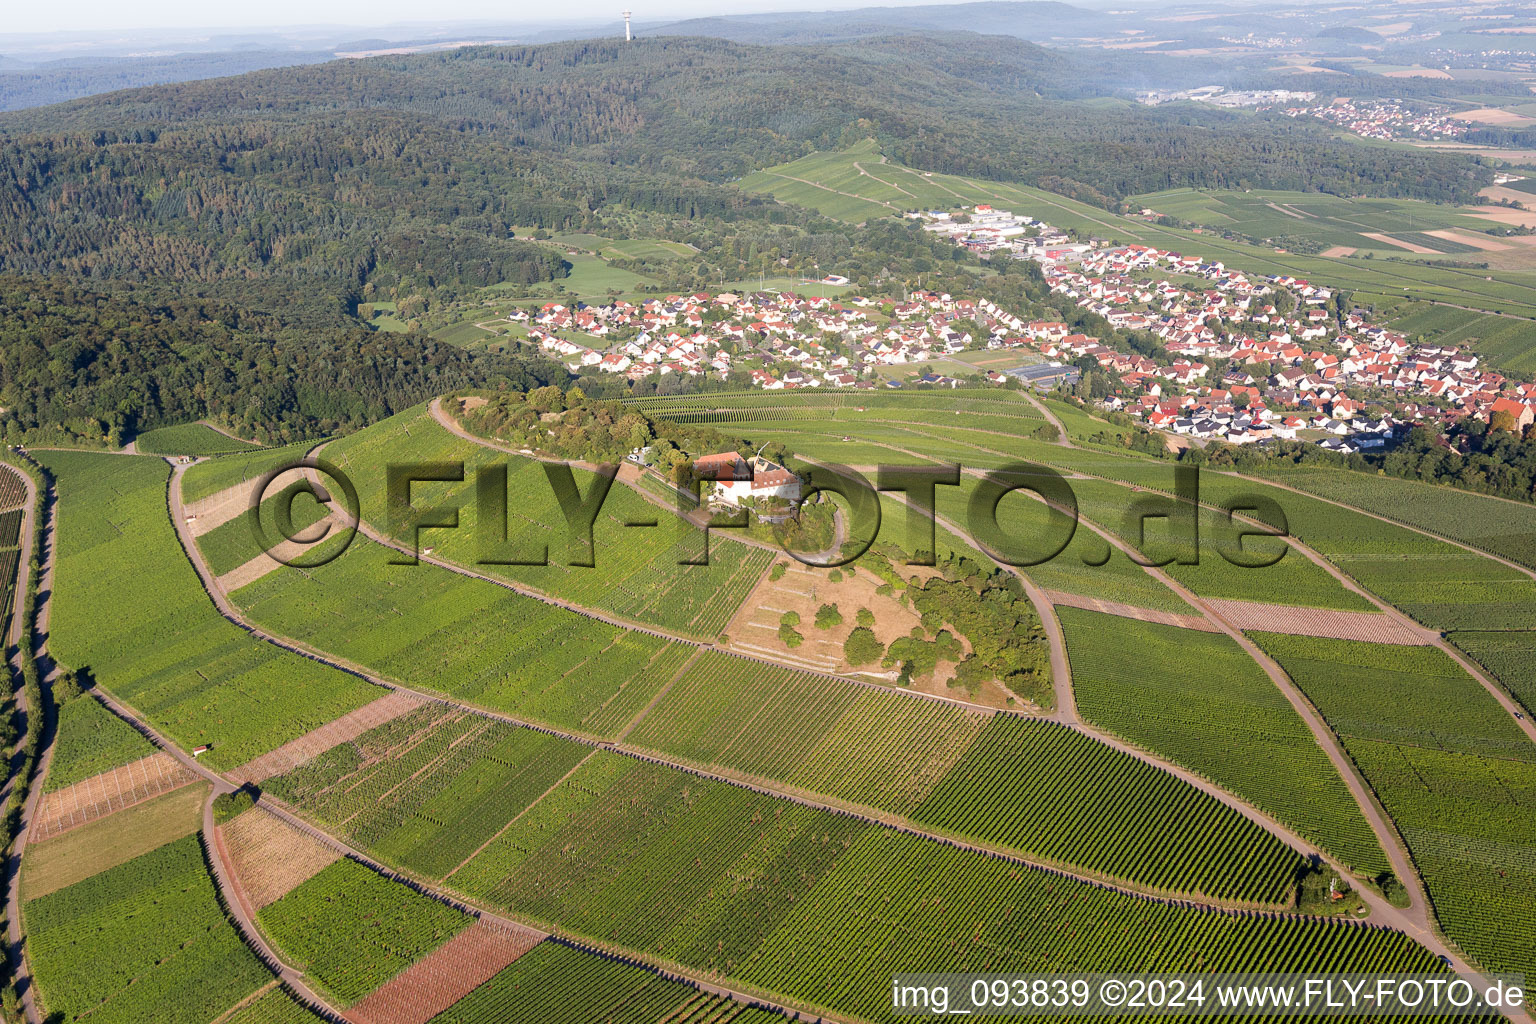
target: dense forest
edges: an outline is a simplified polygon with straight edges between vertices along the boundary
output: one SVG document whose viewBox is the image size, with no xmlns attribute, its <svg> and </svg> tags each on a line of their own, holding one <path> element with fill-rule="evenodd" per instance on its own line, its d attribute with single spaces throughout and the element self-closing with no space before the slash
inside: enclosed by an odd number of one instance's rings
<svg viewBox="0 0 1536 1024">
<path fill-rule="evenodd" d="M 290 441 L 360 427 L 440 392 L 463 387 L 505 387 L 523 390 L 569 379 L 564 367 L 540 359 L 468 352 L 421 336 L 377 333 L 339 321 L 326 328 L 205 300 L 90 290 L 65 283 L 0 277 L 0 430 L 6 443 L 50 440 L 119 445 L 143 429 L 206 418 L 268 442 Z"/>
</svg>

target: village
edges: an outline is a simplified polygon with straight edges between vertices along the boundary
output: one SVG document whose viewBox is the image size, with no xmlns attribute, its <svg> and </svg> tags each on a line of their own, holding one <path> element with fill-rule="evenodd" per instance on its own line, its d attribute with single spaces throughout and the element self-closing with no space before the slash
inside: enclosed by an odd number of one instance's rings
<svg viewBox="0 0 1536 1024">
<path fill-rule="evenodd" d="M 765 390 L 817 387 L 863 389 L 958 385 L 962 375 L 997 385 L 1048 387 L 1074 383 L 1089 359 L 1121 385 L 1100 403 L 1109 411 L 1124 411 L 1150 428 L 1193 439 L 1251 445 L 1276 438 L 1308 440 L 1344 453 L 1384 446 L 1404 425 L 1507 415 L 1517 430 L 1536 419 L 1536 384 L 1514 382 L 1481 366 L 1475 354 L 1455 347 L 1418 343 L 1373 321 L 1365 311 L 1341 309 L 1332 289 L 1292 277 L 1255 278 L 1218 262 L 1138 245 L 1118 246 L 1078 239 L 1037 219 L 979 205 L 960 212 L 936 210 L 912 215 L 933 231 L 985 258 L 1034 260 L 1060 303 L 1093 313 L 1116 331 L 1142 332 L 1176 358 L 1162 362 L 1073 329 L 1064 320 L 1028 321 L 990 302 L 919 290 L 901 298 L 825 298 L 788 292 L 706 293 L 586 307 L 550 302 L 536 311 L 515 310 L 509 318 L 525 327 L 529 341 L 576 368 L 587 367 L 630 379 L 731 377 Z M 974 350 L 1019 350 L 1020 366 L 983 372 L 955 360 L 953 376 L 933 371 L 935 365 Z M 928 372 L 891 372 L 921 364 Z"/>
</svg>

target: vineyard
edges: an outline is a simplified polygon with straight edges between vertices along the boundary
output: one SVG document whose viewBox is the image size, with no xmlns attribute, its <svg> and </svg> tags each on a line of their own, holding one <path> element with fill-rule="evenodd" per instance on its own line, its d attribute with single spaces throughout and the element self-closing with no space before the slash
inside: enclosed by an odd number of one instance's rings
<svg viewBox="0 0 1536 1024">
<path fill-rule="evenodd" d="M 1536 568 L 1536 506 L 1428 483 L 1342 470 L 1310 467 L 1275 470 L 1276 481 L 1465 543 Z"/>
<path fill-rule="evenodd" d="M 10 466 L 0 465 L 0 510 L 12 510 L 20 508 L 26 500 L 26 486 L 20 471 Z"/>
<path fill-rule="evenodd" d="M 305 811 L 324 826 L 375 852 L 380 858 L 430 877 L 444 877 L 494 836 L 510 818 L 529 805 L 587 756 L 589 748 L 539 732 L 510 726 L 436 705 L 428 705 L 363 734 L 355 742 L 341 744 L 282 776 L 267 781 L 264 788 Z"/>
<path fill-rule="evenodd" d="M 915 807 L 968 746 L 987 719 L 982 713 L 705 651 L 627 737 L 628 742 L 690 761 L 777 780 L 849 801 L 904 813 Z"/>
<path fill-rule="evenodd" d="M 273 988 L 224 1020 L 223 1024 L 318 1024 L 322 1019 L 296 1000 L 283 988 Z"/>
<path fill-rule="evenodd" d="M 225 918 L 203 860 L 199 839 L 190 835 L 25 904 L 27 948 L 42 1007 L 66 1021 L 84 1019 L 99 1024 L 206 1024 L 271 978 Z"/>
<path fill-rule="evenodd" d="M 272 470 L 290 465 L 302 459 L 315 443 L 306 441 L 276 448 L 263 449 L 243 454 L 231 454 L 199 463 L 188 468 L 182 477 L 181 496 L 183 502 L 190 504 L 245 482 L 257 480 Z"/>
<path fill-rule="evenodd" d="M 1301 856 L 1232 809 L 1169 774 L 1061 724 L 999 716 L 913 815 L 919 823 L 1016 849 L 1031 855 L 1170 892 L 1261 904 L 1288 903 Z"/>
<path fill-rule="evenodd" d="M 356 861 L 344 858 L 334 863 L 257 913 L 259 925 L 288 961 L 302 968 L 309 982 L 321 987 L 346 1006 L 355 1002 L 471 924 L 470 916 L 388 879 Z"/>
<path fill-rule="evenodd" d="M 101 454 L 46 452 L 43 460 L 55 476 L 59 493 L 56 564 L 49 644 L 63 664 L 89 667 L 99 683 L 184 749 L 210 744 L 202 759 L 216 768 L 232 768 L 378 696 L 376 689 L 351 676 L 256 640 L 218 615 L 181 547 L 166 511 L 167 466 L 162 460 Z"/>
<path fill-rule="evenodd" d="M 291 525 L 302 537 L 317 532 L 306 529 L 328 516 L 328 510 L 315 499 L 304 483 L 296 483 L 280 490 L 274 486 L 272 495 L 263 501 L 257 514 L 247 510 L 198 537 L 196 543 L 213 573 L 221 575 L 244 564 L 264 552 L 263 535 L 277 542 L 283 536 L 277 524 L 278 509 L 282 504 L 291 514 Z"/>
<path fill-rule="evenodd" d="M 202 423 L 190 423 L 154 429 L 139 435 L 135 440 L 135 449 L 138 453 L 172 456 L 209 456 L 252 451 L 256 446 L 248 442 L 235 439 Z"/>
<path fill-rule="evenodd" d="M 1110 617 L 1092 612 L 1063 608 L 1056 611 L 1066 635 L 1078 709 L 1086 720 L 1194 771 L 1263 809 L 1368 878 L 1389 870 L 1385 856 L 1345 785 L 1303 721 L 1259 666 L 1232 640 L 1221 634 L 1199 634 L 1168 626 Z"/>
<path fill-rule="evenodd" d="M 597 1020 L 611 1024 L 765 1024 L 784 1020 L 782 1016 L 704 993 L 689 985 L 663 978 L 650 971 L 547 940 L 512 963 L 457 1004 L 432 1019 L 432 1024 L 588 1024 Z"/>
<path fill-rule="evenodd" d="M 1200 912 L 1136 899 L 931 843 L 914 843 L 888 831 L 874 830 L 864 835 L 817 885 L 801 897 L 766 942 L 738 974 L 747 981 L 873 1021 L 902 1021 L 890 1011 L 890 977 L 913 968 L 960 972 L 1059 972 L 1124 970 L 1128 964 L 1149 972 L 1287 969 L 1291 970 L 1436 971 L 1439 962 L 1401 933 L 1331 921 Z"/>
<path fill-rule="evenodd" d="M 542 464 L 456 437 L 438 424 L 428 413 L 417 407 L 326 446 L 323 456 L 347 472 L 358 489 L 365 520 L 387 533 L 391 529 L 385 491 L 385 466 L 398 463 L 463 462 L 464 482 L 419 483 L 412 488 L 414 507 L 459 506 L 459 528 L 423 531 L 421 543 L 435 554 L 495 577 L 526 585 L 558 598 L 701 639 L 714 639 L 771 561 L 771 553 L 718 536 L 710 545 L 708 566 L 684 565 L 702 554 L 699 531 L 622 484 L 613 484 L 594 526 L 594 550 L 570 550 L 565 521 Z M 534 559 L 547 553 L 549 565 L 477 564 L 486 551 L 478 532 L 477 469 L 487 463 L 507 466 L 507 501 L 504 537 L 498 524 L 491 524 L 498 550 L 507 558 Z M 590 493 L 593 476 L 584 470 L 572 470 L 582 494 Z M 593 562 L 593 567 L 572 564 L 574 557 Z"/>
<path fill-rule="evenodd" d="M 58 712 L 53 759 L 44 783 L 44 792 L 53 792 L 110 769 L 152 754 L 156 749 L 143 735 L 89 695 L 82 695 L 63 703 Z"/>
<path fill-rule="evenodd" d="M 614 736 L 670 680 L 694 649 L 691 645 L 617 627 L 430 564 L 404 566 L 389 564 L 394 552 L 359 536 L 340 557 L 311 570 L 276 570 L 232 595 L 255 621 L 279 633 L 339 655 L 410 686 L 440 691 L 487 708 L 597 736 Z"/>
<path fill-rule="evenodd" d="M 1400 830 L 1426 885 L 1445 932 L 1488 970 L 1530 973 L 1536 970 L 1536 824 L 1536 748 L 1481 686 L 1440 651 L 1429 648 L 1399 648 L 1336 640 L 1303 640 L 1271 634 L 1253 634 L 1256 641 L 1276 658 L 1324 715 Z"/>
</svg>

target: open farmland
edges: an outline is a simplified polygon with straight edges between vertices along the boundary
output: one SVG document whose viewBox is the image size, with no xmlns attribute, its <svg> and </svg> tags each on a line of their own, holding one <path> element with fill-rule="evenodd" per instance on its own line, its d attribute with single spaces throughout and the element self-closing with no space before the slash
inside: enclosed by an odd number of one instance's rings
<svg viewBox="0 0 1536 1024">
<path fill-rule="evenodd" d="M 1536 820 L 1528 811 L 1536 795 L 1536 747 L 1469 675 L 1438 650 L 1387 647 L 1339 640 L 1302 639 L 1255 633 L 1255 639 L 1277 659 L 1327 719 L 1394 820 L 1425 880 L 1437 917 L 1449 936 L 1491 970 L 1531 973 L 1536 966 L 1533 924 L 1536 920 L 1536 866 L 1528 853 L 1536 843 Z"/>
<path fill-rule="evenodd" d="M 158 459 L 95 454 L 48 452 L 44 463 L 56 477 L 59 496 L 56 570 L 49 647 L 64 664 L 89 667 L 100 684 L 142 714 L 158 729 L 187 750 L 206 744 L 212 748 L 203 758 L 217 767 L 231 768 L 375 697 L 375 689 L 353 677 L 255 640 L 217 614 L 182 550 L 166 511 L 167 464 Z"/>
<path fill-rule="evenodd" d="M 86 695 L 67 702 L 59 709 L 55 751 L 52 764 L 44 785 L 45 792 L 60 790 L 99 773 L 154 753 L 156 748 L 130 725 L 111 713 L 99 702 Z"/>
<path fill-rule="evenodd" d="M 25 904 L 29 956 L 43 1006 L 67 1020 L 83 1019 L 123 1024 L 206 1024 L 271 978 L 225 918 L 203 860 L 198 838 L 189 835 Z"/>
<path fill-rule="evenodd" d="M 350 474 L 359 491 L 364 520 L 386 533 L 393 531 L 385 491 L 385 467 L 392 462 L 463 462 L 464 482 L 424 483 L 412 487 L 415 507 L 458 506 L 457 530 L 423 530 L 421 543 L 435 554 L 564 600 L 701 639 L 714 639 L 772 559 L 766 550 L 726 540 L 711 544 L 707 568 L 680 565 L 699 556 L 699 537 L 668 508 L 656 505 L 616 482 L 604 502 L 594 530 L 594 550 L 571 550 L 566 525 L 543 467 L 535 460 L 497 451 L 453 435 L 419 406 L 326 447 L 323 456 Z M 491 463 L 508 466 L 505 532 L 496 534 L 497 548 L 525 561 L 547 554 L 548 565 L 477 564 L 486 553 L 484 538 L 478 536 L 477 469 Z M 589 493 L 592 475 L 578 468 L 575 481 L 583 494 Z M 570 563 L 578 560 L 594 562 L 592 567 Z"/>
</svg>

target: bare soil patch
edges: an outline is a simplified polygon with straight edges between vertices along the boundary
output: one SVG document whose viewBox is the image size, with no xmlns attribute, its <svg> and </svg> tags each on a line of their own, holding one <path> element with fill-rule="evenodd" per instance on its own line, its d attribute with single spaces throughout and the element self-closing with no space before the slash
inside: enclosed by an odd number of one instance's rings
<svg viewBox="0 0 1536 1024">
<path fill-rule="evenodd" d="M 240 892 L 253 911 L 271 904 L 340 858 L 340 853 L 260 807 L 254 807 L 220 826 L 218 830 L 228 856 L 231 873 Z"/>
<path fill-rule="evenodd" d="M 1045 595 L 1052 605 L 1089 610 L 1136 620 L 1174 626 L 1204 632 L 1219 632 L 1219 628 L 1202 615 L 1152 609 L 1055 590 L 1046 590 Z"/>
<path fill-rule="evenodd" d="M 1437 635 L 1427 630 L 1409 625 L 1383 613 L 1294 607 L 1226 599 L 1211 599 L 1207 602 L 1224 618 L 1239 629 L 1268 631 L 1296 635 L 1408 646 L 1426 646 L 1432 644 Z"/>
<path fill-rule="evenodd" d="M 357 1024 L 422 1024 L 443 1011 L 540 943 L 545 936 L 530 929 L 509 930 L 481 921 L 456 935 L 432 953 L 413 964 L 348 1009 L 347 1018 Z"/>
<path fill-rule="evenodd" d="M 37 840 L 45 840 L 74 828 L 186 785 L 197 777 L 167 752 L 160 751 L 143 758 L 84 780 L 44 796 L 32 829 Z"/>
<path fill-rule="evenodd" d="M 183 508 L 188 520 L 188 528 L 193 537 L 198 537 L 234 519 L 249 509 L 255 487 L 260 482 L 259 478 L 246 481 L 193 502 L 184 504 Z M 304 471 L 297 469 L 286 471 L 275 478 L 266 491 L 269 497 L 278 493 L 284 488 L 302 479 Z"/>
<path fill-rule="evenodd" d="M 1496 206 L 1481 206 L 1471 208 L 1471 212 L 1498 223 L 1517 226 L 1536 227 L 1536 210 L 1517 210 Z"/>
<path fill-rule="evenodd" d="M 1363 236 L 1380 242 L 1391 247 L 1419 254 L 1440 254 L 1439 251 L 1417 244 L 1393 238 L 1383 233 L 1374 233 L 1362 232 Z"/>
<path fill-rule="evenodd" d="M 1418 77 L 1436 79 L 1453 79 L 1452 75 L 1440 69 L 1416 68 L 1384 72 L 1384 77 L 1403 78 L 1411 78 Z"/>
<path fill-rule="evenodd" d="M 1427 230 L 1424 233 L 1430 236 L 1470 246 L 1483 251 L 1497 251 L 1509 248 L 1507 244 L 1494 240 L 1488 236 L 1470 232 L 1461 232 L 1454 229 Z"/>
<path fill-rule="evenodd" d="M 233 770 L 228 777 L 239 783 L 256 783 L 286 772 L 338 744 L 349 741 L 420 706 L 422 699 L 401 691 L 391 691 L 376 700 L 319 727 Z"/>
<path fill-rule="evenodd" d="M 1351 256 L 1357 251 L 1356 248 L 1345 246 L 1333 246 L 1322 252 L 1320 256 L 1337 258 Z"/>
<path fill-rule="evenodd" d="M 1523 125 L 1536 123 L 1536 119 L 1525 115 L 1497 108 L 1486 107 L 1464 112 L 1454 115 L 1457 119 L 1480 123 L 1499 125 Z"/>
</svg>

